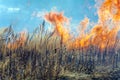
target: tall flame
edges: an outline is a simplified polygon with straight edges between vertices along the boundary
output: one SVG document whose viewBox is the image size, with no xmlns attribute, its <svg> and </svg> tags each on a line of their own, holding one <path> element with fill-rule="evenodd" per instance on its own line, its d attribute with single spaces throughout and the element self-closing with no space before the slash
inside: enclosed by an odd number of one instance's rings
<svg viewBox="0 0 120 80">
<path fill-rule="evenodd" d="M 105 1 L 101 6 L 98 12 L 99 17 L 101 21 L 105 22 L 105 20 L 112 19 L 114 21 L 119 21 L 120 19 L 120 0 L 105 0 Z"/>
<path fill-rule="evenodd" d="M 54 12 L 52 10 L 52 12 L 45 14 L 44 19 L 49 22 L 55 27 L 54 29 L 56 33 L 61 39 L 62 43 L 64 43 L 68 49 L 75 48 L 86 48 L 91 45 L 92 45 L 101 49 L 102 50 L 106 49 L 104 48 L 109 48 L 114 47 L 116 40 L 117 34 L 118 36 L 118 32 L 120 29 L 120 0 L 105 0 L 101 6 L 100 7 L 98 11 L 98 22 L 89 32 L 87 31 L 86 33 L 86 30 L 89 25 L 89 20 L 90 19 L 86 18 L 80 22 L 80 28 L 79 35 L 76 37 L 72 37 L 72 34 L 70 34 L 70 30 L 65 27 L 68 22 L 69 24 L 69 19 L 62 14 L 64 13 Z M 20 35 L 20 37 L 12 43 L 8 43 L 8 48 L 15 49 L 21 47 L 19 46 L 24 46 L 26 39 L 26 34 L 25 32 L 21 32 Z"/>
<path fill-rule="evenodd" d="M 99 9 L 98 12 L 99 19 L 98 20 L 98 24 L 95 25 L 89 32 L 85 33 L 85 31 L 89 23 L 89 19 L 87 18 L 86 18 L 80 23 L 81 27 L 79 34 L 79 36 L 74 38 L 73 40 L 70 33 L 64 26 L 64 22 L 65 24 L 68 20 L 62 13 L 54 12 L 47 13 L 45 16 L 45 19 L 55 26 L 55 30 L 60 37 L 62 37 L 63 41 L 64 42 L 68 48 L 73 48 L 88 47 L 89 45 L 93 45 L 98 47 L 102 50 L 103 50 L 107 47 L 109 47 L 109 48 L 115 45 L 116 38 L 119 30 L 120 30 L 119 21 L 120 23 L 120 0 L 105 0 Z M 70 42 L 71 43 L 67 44 L 65 43 Z M 108 24 L 107 22 L 108 20 Z"/>
<path fill-rule="evenodd" d="M 64 23 L 68 23 L 69 20 L 62 14 L 64 13 L 53 12 L 51 12 L 45 15 L 45 19 L 51 23 L 55 26 L 55 30 L 58 35 L 62 37 L 63 44 L 64 43 L 65 43 L 70 39 L 70 35 L 68 30 L 65 28 L 63 26 Z"/>
</svg>

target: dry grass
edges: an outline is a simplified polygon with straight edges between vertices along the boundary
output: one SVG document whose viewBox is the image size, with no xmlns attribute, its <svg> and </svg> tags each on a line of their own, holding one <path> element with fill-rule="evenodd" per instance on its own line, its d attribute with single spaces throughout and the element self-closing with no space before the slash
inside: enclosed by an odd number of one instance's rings
<svg viewBox="0 0 120 80">
<path fill-rule="evenodd" d="M 54 32 L 51 33 L 44 29 L 45 25 L 45 22 L 43 22 L 40 26 L 35 29 L 32 34 L 27 33 L 26 40 L 24 46 L 21 46 L 16 49 L 12 49 L 7 47 L 6 45 L 10 42 L 15 41 L 18 37 L 19 39 L 19 34 L 14 32 L 14 31 L 11 26 L 7 28 L 4 29 L 2 33 L 0 33 L 0 79 L 3 80 L 46 80 L 59 79 L 61 75 L 64 76 L 70 76 L 79 78 L 83 78 L 78 75 L 86 74 L 84 76 L 91 74 L 92 74 L 97 71 L 102 71 L 102 69 L 95 67 L 104 66 L 111 66 L 110 69 L 113 70 L 116 68 L 119 68 L 118 64 L 120 60 L 120 53 L 119 48 L 116 49 L 115 47 L 110 49 L 111 50 L 106 49 L 105 51 L 101 52 L 98 48 L 91 45 L 87 49 L 82 48 L 78 49 L 67 50 L 64 44 L 61 43 L 61 39 L 57 36 L 54 35 Z M 68 71 L 70 75 L 67 75 L 69 74 L 65 71 Z M 104 70 L 107 71 L 107 70 L 108 69 Z"/>
</svg>

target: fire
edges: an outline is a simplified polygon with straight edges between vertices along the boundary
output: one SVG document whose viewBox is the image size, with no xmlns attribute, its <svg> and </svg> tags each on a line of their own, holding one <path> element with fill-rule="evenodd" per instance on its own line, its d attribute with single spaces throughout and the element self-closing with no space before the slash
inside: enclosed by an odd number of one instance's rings
<svg viewBox="0 0 120 80">
<path fill-rule="evenodd" d="M 70 35 L 68 30 L 65 28 L 63 26 L 64 23 L 68 23 L 69 20 L 62 14 L 64 13 L 51 12 L 47 14 L 46 13 L 45 18 L 46 20 L 51 23 L 55 26 L 55 30 L 58 35 L 61 36 L 63 43 L 65 43 L 70 39 Z"/>
<path fill-rule="evenodd" d="M 81 30 L 80 31 L 81 35 L 84 35 L 85 34 L 85 30 L 87 27 L 89 23 L 89 19 L 87 18 L 86 17 L 83 21 L 82 20 L 80 24 L 81 26 Z"/>
<path fill-rule="evenodd" d="M 115 0 L 114 3 L 117 9 L 117 10 L 114 16 L 114 20 L 118 20 L 116 21 L 120 20 L 120 0 Z"/>
<path fill-rule="evenodd" d="M 102 5 L 99 10 L 98 13 L 100 20 L 100 21 L 104 22 L 109 19 L 112 19 L 114 21 L 119 21 L 120 19 L 120 0 L 106 0 Z"/>
<path fill-rule="evenodd" d="M 85 33 L 85 29 L 86 31 L 88 24 L 89 26 L 89 20 L 90 19 L 86 18 L 80 23 L 81 27 L 80 29 L 79 36 L 74 38 L 75 39 L 71 39 L 74 37 L 70 37 L 73 35 L 71 35 L 69 30 L 64 27 L 64 23 L 67 23 L 68 19 L 68 18 L 65 17 L 62 13 L 54 12 L 47 13 L 45 16 L 45 19 L 49 22 L 55 26 L 55 30 L 57 34 L 61 37 L 62 37 L 63 41 L 63 42 L 67 47 L 68 48 L 80 48 L 84 47 L 85 48 L 89 46 L 89 45 L 93 45 L 100 48 L 102 50 L 106 49 L 104 48 L 109 48 L 114 46 L 116 41 L 116 39 L 118 32 L 120 29 L 119 23 L 120 19 L 120 0 L 105 0 L 101 6 L 98 11 L 98 16 L 99 16 L 98 20 L 98 24 L 95 25 L 89 32 Z M 69 42 L 69 44 L 65 44 L 68 42 Z M 109 21 L 109 23 L 106 22 Z M 113 26 L 111 25 L 112 23 L 113 25 Z"/>
<path fill-rule="evenodd" d="M 69 23 L 69 19 L 66 17 L 64 15 L 61 11 L 61 13 L 52 11 L 44 15 L 44 19 L 54 26 L 55 33 L 61 38 L 62 43 L 66 45 L 67 49 L 69 49 L 88 48 L 88 46 L 92 45 L 96 47 L 97 47 L 103 51 L 105 48 L 109 48 L 114 47 L 118 33 L 118 32 L 120 29 L 120 0 L 105 0 L 101 6 L 98 11 L 98 22 L 89 32 L 87 31 L 86 30 L 90 23 L 88 18 L 86 18 L 80 22 L 80 26 L 79 35 L 77 37 L 73 37 L 68 28 L 66 28 L 67 25 L 65 24 Z M 8 43 L 8 48 L 12 49 L 16 49 L 20 47 L 20 46 L 24 46 L 26 39 L 26 34 L 25 32 L 21 32 L 19 38 L 12 43 Z"/>
<path fill-rule="evenodd" d="M 21 32 L 19 38 L 14 41 L 15 42 L 9 42 L 7 46 L 8 48 L 14 50 L 20 47 L 24 46 L 26 39 L 26 32 L 22 31 L 24 32 Z"/>
</svg>

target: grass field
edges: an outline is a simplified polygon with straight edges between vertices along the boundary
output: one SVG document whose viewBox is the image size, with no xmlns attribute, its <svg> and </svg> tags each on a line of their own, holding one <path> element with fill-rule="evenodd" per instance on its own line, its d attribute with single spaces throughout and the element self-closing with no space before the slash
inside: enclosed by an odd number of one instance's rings
<svg viewBox="0 0 120 80">
<path fill-rule="evenodd" d="M 99 80 L 97 79 L 102 78 L 106 79 L 109 78 L 114 80 L 115 79 L 120 76 L 119 75 L 115 76 L 112 73 L 117 74 L 117 70 L 119 74 L 120 62 L 120 54 L 119 43 L 119 39 L 116 40 L 116 45 L 115 43 L 114 47 L 108 48 L 102 51 L 97 47 L 92 45 L 92 44 L 85 48 L 82 47 L 78 48 L 67 49 L 66 45 L 62 43 L 62 39 L 58 36 L 53 34 L 55 33 L 54 32 L 50 32 L 44 29 L 45 25 L 45 21 L 43 21 L 43 23 L 38 27 L 34 30 L 32 34 L 26 33 L 28 32 L 15 33 L 11 26 L 3 29 L 1 29 L 0 38 L 0 79 L 3 80 L 58 80 L 86 80 Z M 111 75 L 109 74 L 112 74 L 112 77 L 110 77 Z"/>
<path fill-rule="evenodd" d="M 69 19 L 65 16 L 64 16 L 63 12 L 52 11 L 48 13 L 46 13 L 42 16 L 44 21 L 30 33 L 26 31 L 19 32 L 15 32 L 11 24 L 9 27 L 3 28 L 0 29 L 0 80 L 119 80 L 120 78 L 120 32 L 120 0 L 105 0 L 98 9 L 99 10 L 95 13 L 98 13 L 98 19 L 96 24 L 91 26 L 91 21 L 90 23 L 89 18 L 86 17 L 82 20 L 78 26 L 79 26 L 74 34 L 71 32 L 70 27 L 71 23 Z M 46 27 L 46 22 L 47 22 L 51 25 Z M 52 30 L 48 30 L 47 27 L 52 27 Z M 90 29 L 86 27 L 88 27 L 93 27 Z"/>
</svg>

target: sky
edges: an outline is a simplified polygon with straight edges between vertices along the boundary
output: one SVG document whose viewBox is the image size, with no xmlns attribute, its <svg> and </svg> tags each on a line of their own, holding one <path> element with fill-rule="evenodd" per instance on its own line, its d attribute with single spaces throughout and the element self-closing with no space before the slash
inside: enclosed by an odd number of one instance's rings
<svg viewBox="0 0 120 80">
<path fill-rule="evenodd" d="M 64 12 L 64 15 L 71 19 L 71 24 L 75 26 L 73 27 L 77 27 L 76 24 L 77 26 L 80 22 L 82 20 L 86 17 L 88 17 L 90 20 L 90 22 L 97 22 L 98 17 L 96 13 L 97 10 L 95 6 L 95 0 L 0 0 L 0 27 L 6 27 L 12 24 L 15 31 L 20 31 L 25 29 L 31 32 L 38 26 L 40 25 L 43 20 L 44 19 L 40 16 L 43 16 L 45 12 L 49 12 L 53 10 L 55 10 L 59 12 Z"/>
</svg>

